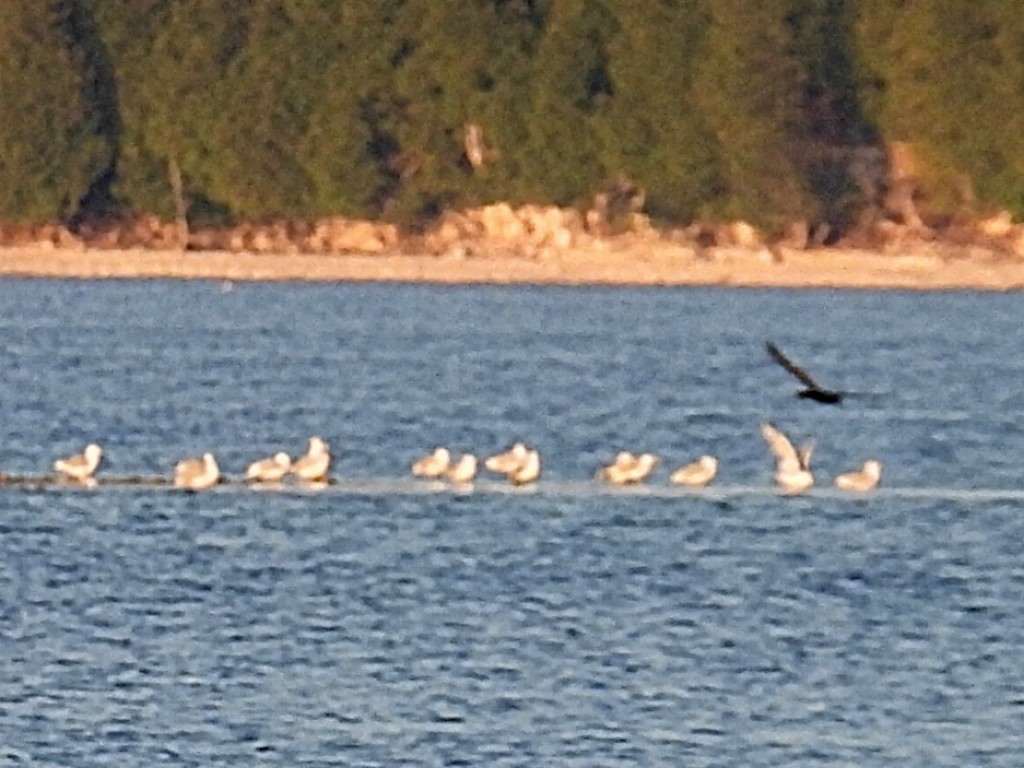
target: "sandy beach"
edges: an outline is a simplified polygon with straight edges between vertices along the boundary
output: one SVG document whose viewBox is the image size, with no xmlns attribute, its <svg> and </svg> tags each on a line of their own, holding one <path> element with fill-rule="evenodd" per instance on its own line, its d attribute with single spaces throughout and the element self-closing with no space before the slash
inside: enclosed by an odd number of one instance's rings
<svg viewBox="0 0 1024 768">
<path fill-rule="evenodd" d="M 932 251 L 917 249 L 905 255 L 836 248 L 782 251 L 775 258 L 767 251 L 715 248 L 699 255 L 687 247 L 662 244 L 656 247 L 617 247 L 613 244 L 598 249 L 568 250 L 533 259 L 513 254 L 458 256 L 406 255 L 400 253 L 361 255 L 262 254 L 222 252 L 68 249 L 40 246 L 0 248 L 1 276 L 97 279 L 134 279 L 161 278 L 248 281 L 390 281 L 453 284 L 665 285 L 705 285 L 939 290 L 964 289 L 1012 291 L 1024 289 L 1024 260 L 980 250 Z"/>
</svg>

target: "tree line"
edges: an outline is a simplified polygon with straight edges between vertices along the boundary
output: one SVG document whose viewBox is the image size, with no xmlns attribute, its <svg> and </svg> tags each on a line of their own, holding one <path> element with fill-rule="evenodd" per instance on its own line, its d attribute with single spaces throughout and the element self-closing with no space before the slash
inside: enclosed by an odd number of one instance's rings
<svg viewBox="0 0 1024 768">
<path fill-rule="evenodd" d="M 915 193 L 936 216 L 996 207 L 1024 216 L 1024 17 L 1014 0 L 375 0 L 4 0 L 0 5 L 0 221 L 38 222 L 146 212 L 171 220 L 182 205 L 192 222 L 224 222 L 335 215 L 417 222 L 449 209 L 494 202 L 581 205 L 607 184 L 627 181 L 643 191 L 644 211 L 662 220 L 745 219 L 772 230 L 797 220 L 850 228 L 878 207 L 893 168 L 866 182 L 860 157 L 892 158 L 891 146 L 906 147 Z"/>
</svg>

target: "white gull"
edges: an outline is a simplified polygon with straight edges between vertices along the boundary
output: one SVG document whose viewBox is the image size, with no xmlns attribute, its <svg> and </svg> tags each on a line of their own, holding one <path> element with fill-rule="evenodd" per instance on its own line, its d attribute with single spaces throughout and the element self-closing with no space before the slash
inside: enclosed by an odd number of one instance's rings
<svg viewBox="0 0 1024 768">
<path fill-rule="evenodd" d="M 527 451 L 524 461 L 517 467 L 513 470 L 507 473 L 507 477 L 510 482 L 515 485 L 524 485 L 536 482 L 539 478 L 541 474 L 541 462 L 539 452 L 532 449 Z"/>
<path fill-rule="evenodd" d="M 291 473 L 302 480 L 313 482 L 326 480 L 331 461 L 328 444 L 319 436 L 313 436 L 309 440 L 307 453 L 293 462 L 291 468 Z"/>
<path fill-rule="evenodd" d="M 437 478 L 443 475 L 449 467 L 451 463 L 451 456 L 449 450 L 443 447 L 438 447 L 432 453 L 420 458 L 413 463 L 411 468 L 412 474 L 419 477 L 432 478 Z"/>
<path fill-rule="evenodd" d="M 248 466 L 245 478 L 259 482 L 279 482 L 290 471 L 292 463 L 288 454 L 282 451 L 276 453 L 271 457 L 255 461 Z"/>
<path fill-rule="evenodd" d="M 85 447 L 84 452 L 65 458 L 58 459 L 53 463 L 54 470 L 63 474 L 68 477 L 77 481 L 89 484 L 94 483 L 93 476 L 102 458 L 103 452 L 102 448 L 93 442 Z"/>
<path fill-rule="evenodd" d="M 174 478 L 174 486 L 190 490 L 203 490 L 211 487 L 220 481 L 220 473 L 218 465 L 212 453 L 206 451 L 201 458 L 186 459 L 178 462 L 175 467 Z"/>
<path fill-rule="evenodd" d="M 448 468 L 445 475 L 450 482 L 457 485 L 468 485 L 473 481 L 477 473 L 478 465 L 478 460 L 476 456 L 472 454 L 464 454 L 459 460 Z"/>
<path fill-rule="evenodd" d="M 872 459 L 864 462 L 862 468 L 858 471 L 849 472 L 838 475 L 833 482 L 839 489 L 863 492 L 874 489 L 880 481 L 882 466 L 879 461 Z"/>
<path fill-rule="evenodd" d="M 708 455 L 703 455 L 696 461 L 679 468 L 670 475 L 670 480 L 673 484 L 684 485 L 692 487 L 703 487 L 709 484 L 715 477 L 718 467 L 718 461 L 715 457 Z"/>
<path fill-rule="evenodd" d="M 485 460 L 484 465 L 487 470 L 498 474 L 502 474 L 506 475 L 519 469 L 527 459 L 529 451 L 524 443 L 517 442 L 508 450 L 502 453 L 491 456 Z"/>
<path fill-rule="evenodd" d="M 614 462 L 604 467 L 598 472 L 598 476 L 613 484 L 619 485 L 637 483 L 641 482 L 649 476 L 660 460 L 652 454 L 646 453 L 636 456 L 626 450 L 618 454 Z"/>
<path fill-rule="evenodd" d="M 775 480 L 786 494 L 798 494 L 810 488 L 815 481 L 809 467 L 814 445 L 813 441 L 806 442 L 798 452 L 789 438 L 768 422 L 762 424 L 761 431 L 777 461 Z"/>
</svg>

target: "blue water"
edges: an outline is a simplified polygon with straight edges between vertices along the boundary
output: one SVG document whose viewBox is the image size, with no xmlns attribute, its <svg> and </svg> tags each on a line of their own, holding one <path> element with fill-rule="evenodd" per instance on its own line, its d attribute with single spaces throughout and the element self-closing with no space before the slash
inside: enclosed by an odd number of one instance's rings
<svg viewBox="0 0 1024 768">
<path fill-rule="evenodd" d="M 1019 342 L 1024 295 L 712 289 L 596 289 L 250 284 L 0 280 L 0 472 L 43 475 L 53 460 L 95 439 L 107 449 L 102 473 L 169 476 L 175 460 L 212 449 L 228 476 L 279 448 L 297 455 L 313 433 L 332 443 L 336 484 L 325 490 L 250 491 L 234 484 L 196 495 L 160 487 L 0 488 L 0 765 L 693 766 L 1020 766 L 1024 757 L 1024 363 Z M 407 478 L 408 463 L 437 444 L 487 455 L 521 438 L 542 450 L 546 473 L 536 488 L 516 491 L 487 479 L 470 491 L 438 490 Z M 816 438 L 817 491 L 784 499 L 772 491 L 772 465 L 757 426 L 768 418 L 798 438 Z M 611 492 L 589 478 L 621 449 L 655 452 L 665 460 L 646 488 Z M 763 353 L 770 337 L 827 385 L 854 393 L 839 409 L 794 399 L 796 384 Z M 830 478 L 870 456 L 885 463 L 882 489 L 859 499 L 830 490 Z M 668 471 L 706 451 L 720 456 L 720 477 L 705 493 L 670 489 Z"/>
</svg>

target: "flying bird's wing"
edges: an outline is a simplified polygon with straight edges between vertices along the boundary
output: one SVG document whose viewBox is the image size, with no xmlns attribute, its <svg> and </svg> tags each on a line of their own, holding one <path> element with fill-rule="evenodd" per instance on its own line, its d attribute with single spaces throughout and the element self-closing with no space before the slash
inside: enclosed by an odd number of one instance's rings
<svg viewBox="0 0 1024 768">
<path fill-rule="evenodd" d="M 808 387 L 815 390 L 820 390 L 820 387 L 806 371 L 791 360 L 775 345 L 771 341 L 766 341 L 765 344 L 767 350 L 772 359 Z"/>
<path fill-rule="evenodd" d="M 825 404 L 838 404 L 843 401 L 844 393 L 826 389 L 819 386 L 807 372 L 791 360 L 776 346 L 771 341 L 765 341 L 766 349 L 773 360 L 802 382 L 806 388 L 796 393 L 798 397 Z"/>
</svg>

